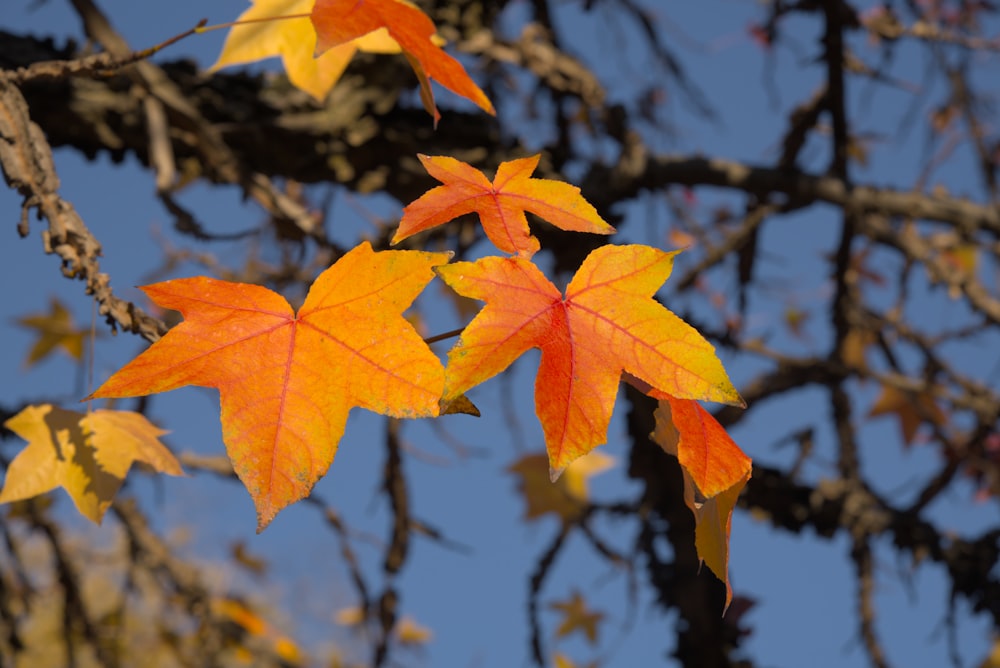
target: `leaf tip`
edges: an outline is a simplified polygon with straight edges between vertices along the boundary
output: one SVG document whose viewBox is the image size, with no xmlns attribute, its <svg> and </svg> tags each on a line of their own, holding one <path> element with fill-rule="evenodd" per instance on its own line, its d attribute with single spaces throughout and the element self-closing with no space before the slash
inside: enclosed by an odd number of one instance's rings
<svg viewBox="0 0 1000 668">
<path fill-rule="evenodd" d="M 551 483 L 556 483 L 566 469 L 566 466 L 558 467 L 552 466 L 550 463 L 549 472 L 549 478 Z"/>
<path fill-rule="evenodd" d="M 738 391 L 734 391 L 735 393 L 735 400 L 732 401 L 730 405 L 738 407 L 742 409 L 746 409 L 748 405 L 745 399 L 740 395 Z"/>
<path fill-rule="evenodd" d="M 451 262 L 455 255 L 454 251 L 449 250 L 435 254 L 445 256 L 444 261 L 440 263 L 432 266 L 435 268 L 446 265 Z"/>
<path fill-rule="evenodd" d="M 267 512 L 258 509 L 257 514 L 257 521 L 256 534 L 259 535 L 265 530 L 273 520 L 276 512 L 272 510 L 268 510 Z"/>
</svg>

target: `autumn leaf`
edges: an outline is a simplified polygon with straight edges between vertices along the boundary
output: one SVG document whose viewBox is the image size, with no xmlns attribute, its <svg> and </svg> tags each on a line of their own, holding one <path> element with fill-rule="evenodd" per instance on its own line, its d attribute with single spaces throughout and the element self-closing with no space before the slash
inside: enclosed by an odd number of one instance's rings
<svg viewBox="0 0 1000 668">
<path fill-rule="evenodd" d="M 550 603 L 549 607 L 564 614 L 556 633 L 557 637 L 563 637 L 576 632 L 582 632 L 588 640 L 591 645 L 596 644 L 598 637 L 598 626 L 604 616 L 603 612 L 589 610 L 582 596 L 579 591 L 574 590 L 569 600 Z"/>
<path fill-rule="evenodd" d="M 428 628 L 418 623 L 411 617 L 404 615 L 395 626 L 394 631 L 396 638 L 401 645 L 408 646 L 418 646 L 427 644 L 433 639 L 433 632 Z"/>
<path fill-rule="evenodd" d="M 577 459 L 569 465 L 556 482 L 551 482 L 549 478 L 549 456 L 544 452 L 522 456 L 506 470 L 519 477 L 518 486 L 526 501 L 525 520 L 530 521 L 548 514 L 555 514 L 565 523 L 575 520 L 586 505 L 589 497 L 588 490 L 588 479 L 614 466 L 614 458 L 595 450 Z"/>
<path fill-rule="evenodd" d="M 752 462 L 732 440 L 715 418 L 695 401 L 670 397 L 661 401 L 655 413 L 656 426 L 652 438 L 669 454 L 676 455 L 683 471 L 685 501 L 695 518 L 696 528 L 696 547 L 699 557 L 727 587 L 726 608 L 733 598 L 728 576 L 729 544 L 732 513 L 739 495 L 751 476 Z"/>
<path fill-rule="evenodd" d="M 359 628 L 363 626 L 367 618 L 364 608 L 357 606 L 351 606 L 340 610 L 335 614 L 334 619 L 335 623 L 339 625 L 355 628 Z"/>
<path fill-rule="evenodd" d="M 542 424 L 553 480 L 574 460 L 604 442 L 623 370 L 632 374 L 656 390 L 673 396 L 742 405 L 742 400 L 730 382 L 711 345 L 699 333 L 651 297 L 670 274 L 675 253 L 644 246 L 601 246 L 587 257 L 566 290 L 565 298 L 534 264 L 522 258 L 491 257 L 437 268 L 438 275 L 460 294 L 487 302 L 485 307 L 465 329 L 458 343 L 449 353 L 443 404 L 499 373 L 530 348 L 541 348 L 541 361 L 535 384 L 535 410 Z"/>
<path fill-rule="evenodd" d="M 912 443 L 921 424 L 925 422 L 942 426 L 948 420 L 932 396 L 926 393 L 919 393 L 911 394 L 889 385 L 884 385 L 880 394 L 868 413 L 868 417 L 876 417 L 882 415 L 897 415 L 904 444 L 908 445 Z"/>
<path fill-rule="evenodd" d="M 429 643 L 433 637 L 432 630 L 420 624 L 410 616 L 403 615 L 393 629 L 393 635 L 401 645 L 413 647 Z M 368 612 L 360 606 L 352 606 L 338 610 L 334 617 L 335 624 L 351 628 L 356 631 L 363 629 L 368 619 Z"/>
<path fill-rule="evenodd" d="M 963 282 L 975 277 L 978 263 L 979 249 L 979 244 L 959 243 L 943 252 L 942 257 L 946 264 L 956 272 Z M 952 282 L 949 286 L 949 297 L 953 300 L 959 299 L 962 294 L 962 289 Z"/>
<path fill-rule="evenodd" d="M 979 665 L 978 668 L 1000 668 L 1000 638 L 994 638 L 993 642 L 988 654 Z"/>
<path fill-rule="evenodd" d="M 471 79 L 462 65 L 442 50 L 432 39 L 436 29 L 433 22 L 416 7 L 398 0 L 316 0 L 310 16 L 317 35 L 317 55 L 323 54 L 332 48 L 352 41 L 383 27 L 402 49 L 420 81 L 421 99 L 426 109 L 434 117 L 435 125 L 441 116 L 435 105 L 429 81 L 434 80 L 453 92 L 468 99 L 488 113 L 495 114 L 493 106 L 485 94 Z"/>
<path fill-rule="evenodd" d="M 254 0 L 253 5 L 239 16 L 236 23 L 227 36 L 220 56 L 209 71 L 216 71 L 224 67 L 258 61 L 266 58 L 280 56 L 291 83 L 319 101 L 323 100 L 342 75 L 357 50 L 373 53 L 399 53 L 400 47 L 384 28 L 339 45 L 316 57 L 316 33 L 308 16 L 316 0 Z M 270 21 L 265 19 L 294 15 L 304 15 L 300 18 L 281 19 Z"/>
<path fill-rule="evenodd" d="M 791 333 L 795 338 L 802 339 L 808 338 L 804 328 L 810 318 L 810 314 L 790 304 L 785 310 L 784 315 L 785 323 Z"/>
<path fill-rule="evenodd" d="M 554 657 L 555 668 L 578 668 L 578 665 L 568 657 L 560 653 L 556 653 Z M 598 661 L 593 661 L 588 663 L 587 663 L 585 668 L 598 668 Z M 582 663 L 579 668 L 583 668 Z"/>
<path fill-rule="evenodd" d="M 28 407 L 6 421 L 4 426 L 29 442 L 9 465 L 3 488 L 0 492 L 0 503 L 19 501 L 39 495 L 61 486 L 67 491 L 81 514 L 99 525 L 133 463 L 139 460 L 160 472 L 172 475 L 184 475 L 180 465 L 158 438 L 167 432 L 159 429 L 140 414 L 126 411 L 101 410 L 85 413 L 66 410 L 47 404 Z"/>
<path fill-rule="evenodd" d="M 845 337 L 841 348 L 844 363 L 850 367 L 862 370 L 868 370 L 866 355 L 867 348 L 877 343 L 878 338 L 875 332 L 868 329 L 851 328 L 847 333 Z"/>
<path fill-rule="evenodd" d="M 401 314 L 433 277 L 431 267 L 446 262 L 450 254 L 409 251 L 373 252 L 367 241 L 348 253 L 315 280 L 297 316 L 283 297 L 263 287 L 199 277 L 173 280 L 142 288 L 157 305 L 182 312 L 185 320 L 113 376 L 91 396 L 120 397 L 159 393 L 191 384 L 220 390 L 223 439 L 235 470 L 255 501 L 260 532 L 282 508 L 306 496 L 333 460 L 350 409 L 355 406 L 394 417 L 436 417 L 444 378 L 440 361 Z"/>
<path fill-rule="evenodd" d="M 257 610 L 238 598 L 220 597 L 211 600 L 211 608 L 214 615 L 225 618 L 244 630 L 249 635 L 268 647 L 288 665 L 300 665 L 305 657 L 292 639 L 279 633 Z M 246 659 L 249 664 L 256 656 L 253 650 L 253 642 L 250 647 L 240 647 L 243 651 L 238 654 Z"/>
<path fill-rule="evenodd" d="M 31 366 L 43 360 L 58 348 L 62 349 L 77 361 L 82 360 L 84 340 L 89 331 L 77 328 L 69 312 L 58 299 L 53 298 L 50 302 L 49 312 L 30 315 L 16 320 L 20 326 L 34 330 L 37 337 L 26 361 L 26 366 Z"/>
<path fill-rule="evenodd" d="M 530 177 L 539 162 L 539 155 L 501 163 L 492 183 L 477 169 L 452 157 L 419 155 L 419 159 L 430 175 L 445 184 L 432 189 L 404 208 L 403 216 L 392 243 L 397 243 L 415 234 L 443 224 L 463 214 L 478 213 L 486 235 L 499 250 L 529 258 L 541 248 L 538 240 L 530 234 L 525 212 L 530 212 L 564 230 L 612 235 L 616 229 L 604 221 L 593 207 L 581 196 L 579 188 L 564 182 Z"/>
<path fill-rule="evenodd" d="M 243 601 L 235 598 L 218 598 L 211 601 L 213 614 L 224 617 L 232 621 L 252 636 L 262 636 L 269 632 L 269 624 L 262 616 Z"/>
</svg>

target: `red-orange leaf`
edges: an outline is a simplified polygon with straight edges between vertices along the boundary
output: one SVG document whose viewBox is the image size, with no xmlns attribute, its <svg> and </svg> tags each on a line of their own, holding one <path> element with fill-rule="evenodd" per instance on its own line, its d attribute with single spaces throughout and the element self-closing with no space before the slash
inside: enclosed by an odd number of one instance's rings
<svg viewBox="0 0 1000 668">
<path fill-rule="evenodd" d="M 145 395 L 193 385 L 220 389 L 223 439 L 234 468 L 255 501 L 259 531 L 284 507 L 306 496 L 331 464 L 350 409 L 355 406 L 398 417 L 436 416 L 443 383 L 442 364 L 401 314 L 433 277 L 431 267 L 448 261 L 448 254 L 401 251 L 374 252 L 366 242 L 344 256 L 317 278 L 297 316 L 283 297 L 263 287 L 199 277 L 169 281 L 142 288 L 160 306 L 180 311 L 186 319 L 108 380 L 92 397 L 116 397 Z"/>
<path fill-rule="evenodd" d="M 310 16 L 317 34 L 317 56 L 335 46 L 349 42 L 384 27 L 408 56 L 421 84 L 421 99 L 436 121 L 441 117 L 435 106 L 429 79 L 435 80 L 453 92 L 468 99 L 488 113 L 495 114 L 493 106 L 481 89 L 471 80 L 463 66 L 432 41 L 435 30 L 433 22 L 419 9 L 397 0 L 317 0 Z"/>
<path fill-rule="evenodd" d="M 520 257 L 486 257 L 474 263 L 464 262 L 437 268 L 437 272 L 457 293 L 488 302 L 466 329 L 449 356 L 443 400 L 444 404 L 507 368 L 519 356 L 530 348 L 541 348 L 541 361 L 535 385 L 535 408 L 543 427 L 553 478 L 578 457 L 604 442 L 623 370 L 658 390 L 674 396 L 742 405 L 741 398 L 729 380 L 709 341 L 651 297 L 670 274 L 675 253 L 638 245 L 600 247 L 588 256 L 567 288 L 565 298 L 534 264 Z"/>
<path fill-rule="evenodd" d="M 694 515 L 696 524 L 696 546 L 699 557 L 727 587 L 727 608 L 732 598 L 732 592 L 728 578 L 729 539 L 732 513 L 740 493 L 751 477 L 752 463 L 713 416 L 695 401 L 669 397 L 660 401 L 660 406 L 655 413 L 656 427 L 652 437 L 668 453 L 677 456 L 683 472 L 685 501 Z"/>
<path fill-rule="evenodd" d="M 463 162 L 447 156 L 418 156 L 428 173 L 445 185 L 434 188 L 406 207 L 398 230 L 392 241 L 393 245 L 417 233 L 445 223 L 463 214 L 478 213 L 487 237 L 502 251 L 529 258 L 540 249 L 539 242 L 530 234 L 525 211 L 531 212 L 563 230 L 613 235 L 615 229 L 604 221 L 593 207 L 581 196 L 578 188 L 567 183 L 530 177 L 539 162 L 539 155 L 501 163 L 492 184 L 479 170 Z"/>
</svg>

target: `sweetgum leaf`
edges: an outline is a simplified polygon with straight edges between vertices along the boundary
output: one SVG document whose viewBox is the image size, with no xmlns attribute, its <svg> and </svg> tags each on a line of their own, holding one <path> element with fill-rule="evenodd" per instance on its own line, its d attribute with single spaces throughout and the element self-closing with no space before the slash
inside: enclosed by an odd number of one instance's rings
<svg viewBox="0 0 1000 668">
<path fill-rule="evenodd" d="M 542 423 L 553 480 L 572 461 L 604 442 L 623 371 L 635 376 L 655 390 L 672 396 L 742 405 L 742 400 L 729 380 L 710 343 L 694 329 L 653 299 L 653 295 L 670 274 L 675 253 L 640 245 L 606 246 L 596 249 L 586 258 L 563 296 L 535 265 L 523 258 L 486 257 L 475 262 L 462 262 L 437 268 L 438 275 L 459 294 L 487 302 L 449 353 L 443 402 L 447 402 L 506 369 L 529 348 L 541 349 L 541 361 L 535 385 L 535 411 Z"/>
<path fill-rule="evenodd" d="M 220 391 L 223 439 L 236 473 L 253 497 L 258 513 L 258 531 L 264 528 L 282 508 L 306 496 L 333 460 L 350 409 L 356 406 L 395 417 L 436 417 L 443 384 L 442 364 L 402 314 L 433 276 L 432 267 L 447 262 L 450 254 L 409 251 L 374 252 L 367 241 L 345 255 L 316 279 L 297 315 L 283 297 L 263 287 L 200 277 L 168 281 L 142 288 L 160 306 L 181 311 L 184 321 L 106 381 L 92 397 L 120 397 L 152 394 L 190 385 L 216 388 Z"/>
<path fill-rule="evenodd" d="M 99 525 L 133 463 L 139 460 L 157 471 L 173 475 L 184 475 L 180 465 L 158 438 L 165 433 L 140 414 L 128 411 L 98 410 L 88 413 L 80 413 L 45 404 L 25 408 L 3 425 L 29 442 L 9 465 L 0 497 L 0 504 L 38 496 L 60 486 L 70 495 L 81 514 Z"/>
</svg>

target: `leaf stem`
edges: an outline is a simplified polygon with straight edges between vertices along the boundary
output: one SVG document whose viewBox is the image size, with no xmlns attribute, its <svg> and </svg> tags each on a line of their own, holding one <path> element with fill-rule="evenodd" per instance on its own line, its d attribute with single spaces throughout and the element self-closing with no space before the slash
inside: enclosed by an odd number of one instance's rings
<svg viewBox="0 0 1000 668">
<path fill-rule="evenodd" d="M 87 349 L 87 356 L 86 387 L 86 391 L 88 396 L 93 392 L 94 370 L 94 364 L 97 332 L 96 331 L 97 309 L 97 304 L 96 300 L 92 300 L 91 327 L 89 342 Z M 92 410 L 92 400 L 87 402 L 87 413 L 89 414 Z"/>
<path fill-rule="evenodd" d="M 301 14 L 297 14 L 258 18 L 254 19 L 247 19 L 207 26 L 207 20 L 204 20 L 192 31 L 199 34 L 211 31 L 228 28 L 241 25 L 253 23 L 268 22 L 289 19 L 308 18 L 312 15 L 306 12 Z"/>
<path fill-rule="evenodd" d="M 207 23 L 207 19 L 202 18 L 193 28 L 168 39 L 152 47 L 136 52 L 140 59 L 148 58 L 159 51 L 191 35 L 199 33 L 201 28 Z"/>
<path fill-rule="evenodd" d="M 429 337 L 423 339 L 426 344 L 431 344 L 450 338 L 461 335 L 466 327 L 460 328 Z"/>
</svg>

